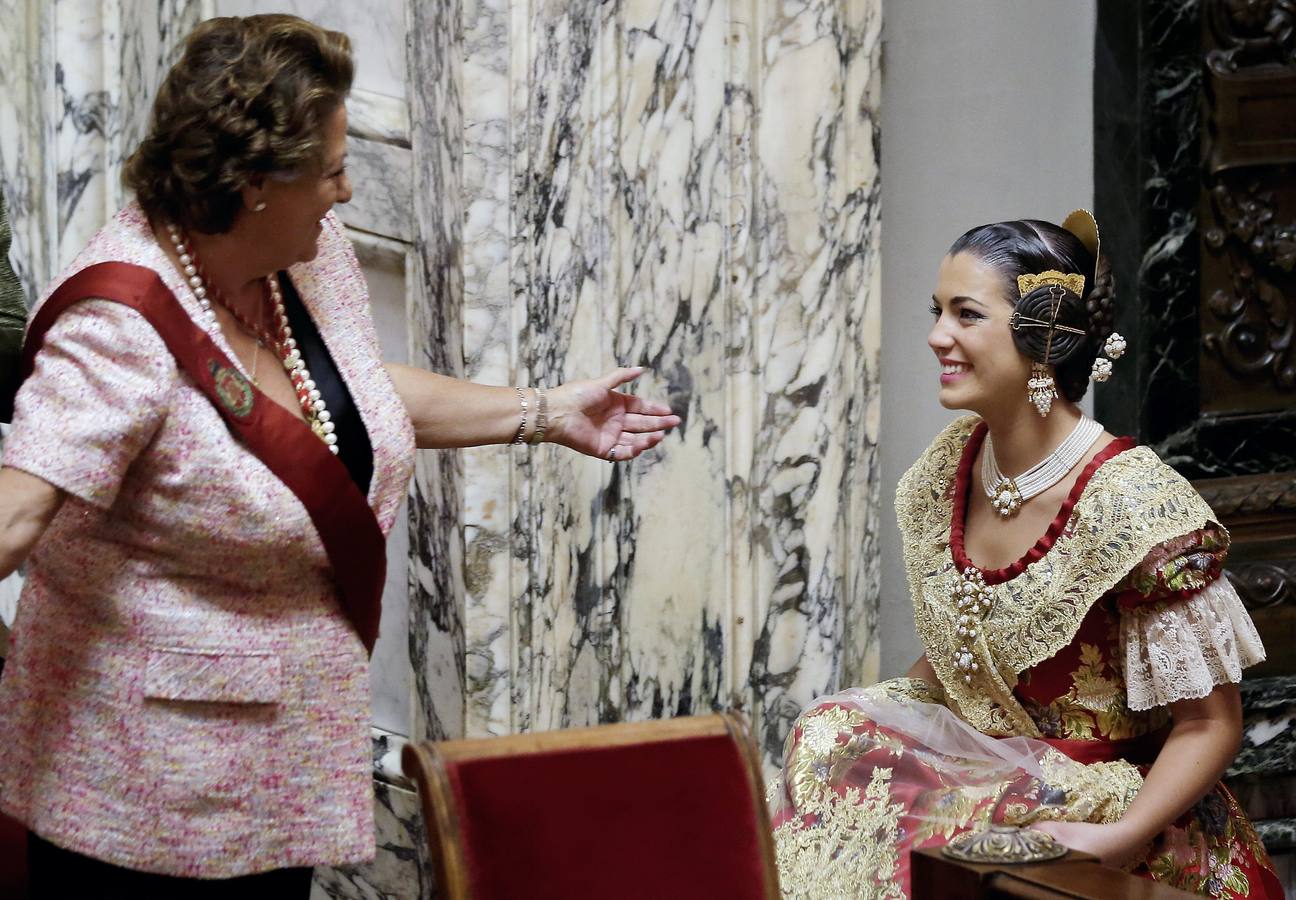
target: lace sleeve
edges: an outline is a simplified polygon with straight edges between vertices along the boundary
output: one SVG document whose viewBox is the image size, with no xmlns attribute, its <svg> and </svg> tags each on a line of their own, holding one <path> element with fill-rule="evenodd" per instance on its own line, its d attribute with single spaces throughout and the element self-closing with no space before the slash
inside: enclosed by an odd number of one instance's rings
<svg viewBox="0 0 1296 900">
<path fill-rule="evenodd" d="M 1220 577 L 1180 600 L 1139 605 L 1121 610 L 1120 635 L 1124 652 L 1128 707 L 1136 712 L 1182 700 L 1206 697 L 1218 684 L 1240 681 L 1242 669 L 1264 660 L 1266 654 L 1255 628 L 1238 595 L 1226 577 Z"/>
</svg>

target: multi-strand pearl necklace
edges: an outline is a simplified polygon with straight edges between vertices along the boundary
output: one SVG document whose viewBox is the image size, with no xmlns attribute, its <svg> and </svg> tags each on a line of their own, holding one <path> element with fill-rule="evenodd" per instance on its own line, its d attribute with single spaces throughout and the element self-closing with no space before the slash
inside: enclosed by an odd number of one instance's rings
<svg viewBox="0 0 1296 900">
<path fill-rule="evenodd" d="M 266 276 L 265 282 L 274 321 L 274 333 L 267 333 L 263 325 L 250 321 L 228 302 L 214 286 L 205 283 L 201 265 L 184 235 L 174 223 L 168 223 L 166 227 L 184 274 L 201 308 L 208 327 L 217 325 L 215 312 L 211 305 L 213 298 L 232 315 L 241 326 L 258 341 L 258 346 L 273 345 L 292 383 L 306 420 L 312 430 L 335 456 L 339 451 L 337 436 L 324 400 L 303 360 L 286 313 L 281 290 L 275 275 Z"/>
<path fill-rule="evenodd" d="M 1004 518 L 1009 518 L 1019 510 L 1023 503 L 1058 483 L 1071 470 L 1102 431 L 1102 425 L 1084 414 L 1069 436 L 1052 453 L 1014 479 L 1004 476 L 996 461 L 991 436 L 986 437 L 982 457 L 982 476 L 983 488 L 993 507 Z"/>
</svg>

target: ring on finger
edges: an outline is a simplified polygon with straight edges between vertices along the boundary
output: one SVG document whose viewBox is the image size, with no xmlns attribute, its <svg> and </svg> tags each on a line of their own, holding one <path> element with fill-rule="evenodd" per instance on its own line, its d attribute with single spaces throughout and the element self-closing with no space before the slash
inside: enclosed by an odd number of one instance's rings
<svg viewBox="0 0 1296 900">
<path fill-rule="evenodd" d="M 618 460 L 618 446 L 614 445 L 607 453 L 606 458 L 610 463 L 616 463 Z"/>
</svg>

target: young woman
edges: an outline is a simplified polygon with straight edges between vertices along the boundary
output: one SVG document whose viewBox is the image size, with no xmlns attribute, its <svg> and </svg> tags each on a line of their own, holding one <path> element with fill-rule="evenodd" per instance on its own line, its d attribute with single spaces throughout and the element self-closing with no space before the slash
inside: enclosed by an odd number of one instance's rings
<svg viewBox="0 0 1296 900">
<path fill-rule="evenodd" d="M 1031 826 L 1064 845 L 1095 854 L 1105 863 L 1206 896 L 1234 898 L 1283 896 L 1256 832 L 1219 781 L 1242 736 L 1238 682 L 1242 669 L 1263 659 L 1263 647 L 1237 595 L 1221 571 L 1230 538 L 1198 493 L 1149 449 L 1109 434 L 1076 406 L 1091 380 L 1107 380 L 1125 342 L 1111 331 L 1112 287 L 1091 215 L 1078 210 L 1061 227 L 1042 221 L 1013 221 L 973 228 L 954 243 L 939 270 L 928 343 L 940 363 L 940 401 L 946 408 L 970 410 L 940 434 L 899 483 L 896 502 L 917 627 L 926 651 L 903 678 L 821 699 L 801 715 L 790 737 L 782 776 L 772 788 L 782 882 L 789 894 L 900 897 L 909 894 L 909 852 L 998 822 Z"/>
</svg>

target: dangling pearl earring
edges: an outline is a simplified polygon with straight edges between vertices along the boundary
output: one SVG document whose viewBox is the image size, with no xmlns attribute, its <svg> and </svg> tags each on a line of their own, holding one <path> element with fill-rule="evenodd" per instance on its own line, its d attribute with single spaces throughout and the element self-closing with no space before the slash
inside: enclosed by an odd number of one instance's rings
<svg viewBox="0 0 1296 900">
<path fill-rule="evenodd" d="M 1058 397 L 1055 383 L 1050 367 L 1038 362 L 1032 362 L 1031 376 L 1027 383 L 1028 393 L 1028 400 L 1034 405 L 1040 417 L 1046 417 L 1050 412 L 1053 400 Z"/>
<path fill-rule="evenodd" d="M 267 204 L 263 201 L 257 203 L 253 208 L 255 212 L 262 212 L 267 208 Z"/>
</svg>

